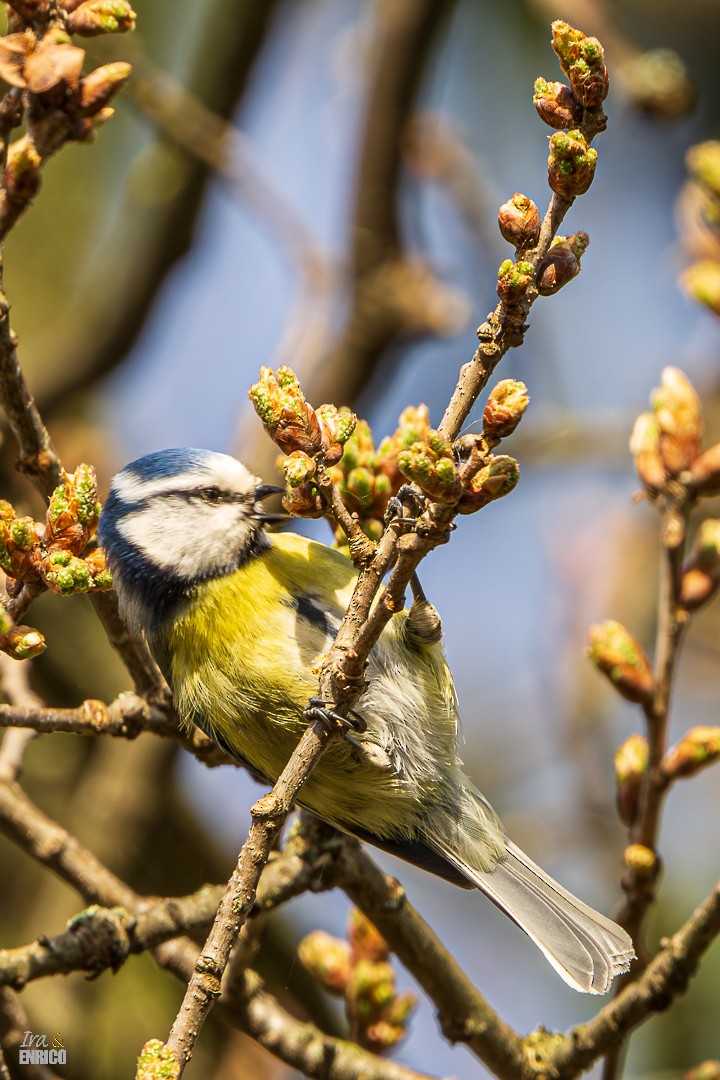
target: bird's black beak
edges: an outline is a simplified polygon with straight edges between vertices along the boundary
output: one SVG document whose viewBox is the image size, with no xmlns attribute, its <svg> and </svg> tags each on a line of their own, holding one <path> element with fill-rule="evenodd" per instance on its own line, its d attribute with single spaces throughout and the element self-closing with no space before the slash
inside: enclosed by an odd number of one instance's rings
<svg viewBox="0 0 720 1080">
<path fill-rule="evenodd" d="M 291 515 L 284 513 L 271 513 L 260 510 L 256 505 L 255 510 L 257 518 L 265 524 L 281 523 L 290 520 Z M 255 490 L 254 497 L 256 503 L 267 498 L 272 495 L 283 493 L 283 488 L 271 485 L 258 485 Z"/>
</svg>

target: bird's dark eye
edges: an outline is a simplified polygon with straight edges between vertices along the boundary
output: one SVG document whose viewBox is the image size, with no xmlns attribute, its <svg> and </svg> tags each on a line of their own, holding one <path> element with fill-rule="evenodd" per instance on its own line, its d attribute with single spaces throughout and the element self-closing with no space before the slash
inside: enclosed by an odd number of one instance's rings
<svg viewBox="0 0 720 1080">
<path fill-rule="evenodd" d="M 212 505 L 216 505 L 222 501 L 222 493 L 218 487 L 207 487 L 199 490 L 200 498 L 205 502 Z"/>
</svg>

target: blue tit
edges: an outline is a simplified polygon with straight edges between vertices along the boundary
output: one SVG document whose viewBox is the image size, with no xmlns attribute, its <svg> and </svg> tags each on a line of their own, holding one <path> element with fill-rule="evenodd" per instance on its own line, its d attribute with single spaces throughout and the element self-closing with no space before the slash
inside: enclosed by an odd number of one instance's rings
<svg viewBox="0 0 720 1080">
<path fill-rule="evenodd" d="M 133 631 L 143 633 L 170 686 L 181 720 L 198 726 L 269 785 L 279 776 L 306 726 L 305 707 L 317 690 L 318 659 L 329 649 L 353 591 L 357 575 L 351 561 L 337 551 L 292 532 L 269 534 L 265 526 L 274 518 L 261 508 L 268 489 L 237 460 L 219 453 L 185 448 L 152 453 L 128 465 L 115 477 L 101 517 L 99 540 L 105 549 L 123 615 Z M 369 658 L 366 689 L 356 706 L 360 729 L 332 742 L 301 791 L 300 803 L 328 823 L 464 887 L 477 887 L 527 933 L 570 987 L 592 993 L 606 993 L 614 976 L 627 970 L 635 952 L 627 932 L 562 888 L 508 839 L 493 809 L 464 773 L 457 746 L 458 711 L 453 682 L 442 647 L 411 612 L 403 611 L 391 618 Z"/>
</svg>

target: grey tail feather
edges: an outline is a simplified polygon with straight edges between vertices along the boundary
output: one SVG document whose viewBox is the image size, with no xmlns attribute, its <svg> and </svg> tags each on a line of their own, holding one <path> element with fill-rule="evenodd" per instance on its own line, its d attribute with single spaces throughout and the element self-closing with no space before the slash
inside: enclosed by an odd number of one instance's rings
<svg viewBox="0 0 720 1080">
<path fill-rule="evenodd" d="M 460 870 L 531 938 L 565 982 L 578 991 L 599 994 L 607 993 L 614 976 L 627 971 L 635 954 L 631 938 L 619 925 L 586 905 L 557 883 L 512 842 L 505 839 L 506 853 L 491 870 L 483 871 L 473 868 L 433 837 L 429 842 Z"/>
</svg>

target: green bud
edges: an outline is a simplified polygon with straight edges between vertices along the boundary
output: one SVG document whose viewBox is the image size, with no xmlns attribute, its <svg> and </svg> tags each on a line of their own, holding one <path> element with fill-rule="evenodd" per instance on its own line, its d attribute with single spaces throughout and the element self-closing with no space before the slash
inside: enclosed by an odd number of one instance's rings
<svg viewBox="0 0 720 1080">
<path fill-rule="evenodd" d="M 613 620 L 606 621 L 591 627 L 589 633 L 588 656 L 597 669 L 609 678 L 620 694 L 627 699 L 636 703 L 645 704 L 651 700 L 655 689 L 655 679 L 649 662 L 642 648 L 621 623 Z"/>
<path fill-rule="evenodd" d="M 74 484 L 77 501 L 77 516 L 80 523 L 87 526 L 96 520 L 100 512 L 100 504 L 97 499 L 97 483 L 94 469 L 90 466 L 79 465 L 74 475 Z"/>
<path fill-rule="evenodd" d="M 681 276 L 681 283 L 685 291 L 691 298 L 707 307 L 716 315 L 720 316 L 720 263 L 712 259 L 703 259 L 688 267 Z"/>
<path fill-rule="evenodd" d="M 366 468 L 355 468 L 348 473 L 347 478 L 347 488 L 348 492 L 362 503 L 371 499 L 374 492 L 374 477 Z"/>
<path fill-rule="evenodd" d="M 63 549 L 51 552 L 47 558 L 47 562 L 54 567 L 66 567 L 70 564 L 72 557 L 71 553 L 68 551 Z"/>
<path fill-rule="evenodd" d="M 520 193 L 515 193 L 510 200 L 501 205 L 498 212 L 498 223 L 503 238 L 518 249 L 533 248 L 539 239 L 541 224 L 540 214 L 535 202 Z"/>
<path fill-rule="evenodd" d="M 30 517 L 16 518 L 10 525 L 9 533 L 10 538 L 15 546 L 19 549 L 28 552 L 36 541 L 36 535 L 33 521 Z"/>
<path fill-rule="evenodd" d="M 87 0 L 67 14 L 69 32 L 85 36 L 94 36 L 107 33 L 120 32 L 126 32 L 134 29 L 135 25 L 136 15 L 127 0 Z"/>
<path fill-rule="evenodd" d="M 50 521 L 54 524 L 62 514 L 68 513 L 70 508 L 65 485 L 64 484 L 55 488 L 50 498 L 48 509 L 48 516 Z"/>
<path fill-rule="evenodd" d="M 315 461 L 302 451 L 295 451 L 283 460 L 283 471 L 287 482 L 290 487 L 295 488 L 300 486 L 305 483 L 315 475 L 316 469 Z"/>
<path fill-rule="evenodd" d="M 352 973 L 351 950 L 348 944 L 324 932 L 317 930 L 306 936 L 301 942 L 298 948 L 298 955 L 303 966 L 331 992 L 337 994 L 344 994 Z"/>
</svg>

